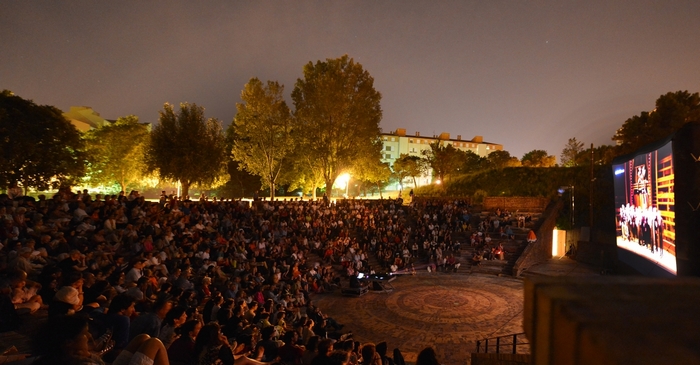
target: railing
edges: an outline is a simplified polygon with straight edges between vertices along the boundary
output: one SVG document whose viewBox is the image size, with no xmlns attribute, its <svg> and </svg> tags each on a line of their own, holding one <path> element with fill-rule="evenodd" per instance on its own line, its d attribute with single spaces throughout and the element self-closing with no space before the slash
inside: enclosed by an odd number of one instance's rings
<svg viewBox="0 0 700 365">
<path fill-rule="evenodd" d="M 491 343 L 492 348 L 494 347 L 493 343 L 495 342 L 495 351 L 490 351 L 497 353 L 502 353 L 501 349 L 502 347 L 509 348 L 511 353 L 516 354 L 517 352 L 518 346 L 522 346 L 529 345 L 525 333 L 516 333 L 518 334 L 507 335 L 479 340 L 477 342 L 476 352 L 478 353 L 482 352 L 487 353 L 489 352 L 489 344 Z M 482 349 L 482 344 L 483 346 L 483 352 Z M 507 353 L 509 352 L 502 352 Z"/>
</svg>

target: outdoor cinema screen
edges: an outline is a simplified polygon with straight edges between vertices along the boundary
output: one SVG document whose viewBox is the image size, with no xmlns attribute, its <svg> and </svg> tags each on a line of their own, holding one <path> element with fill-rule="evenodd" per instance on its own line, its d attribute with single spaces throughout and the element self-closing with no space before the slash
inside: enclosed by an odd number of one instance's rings
<svg viewBox="0 0 700 365">
<path fill-rule="evenodd" d="M 677 275 L 675 213 L 675 180 L 672 142 L 670 139 L 666 144 L 652 151 L 639 153 L 624 161 L 616 160 L 613 164 L 616 216 L 616 238 L 618 247 L 634 254 L 662 268 L 673 275 Z"/>
</svg>

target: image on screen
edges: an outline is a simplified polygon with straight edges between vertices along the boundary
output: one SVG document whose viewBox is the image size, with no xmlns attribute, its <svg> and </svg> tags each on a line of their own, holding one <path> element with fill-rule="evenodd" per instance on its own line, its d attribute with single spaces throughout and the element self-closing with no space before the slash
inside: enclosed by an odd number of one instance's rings
<svg viewBox="0 0 700 365">
<path fill-rule="evenodd" d="M 674 170 L 672 154 L 672 142 L 669 142 L 660 148 L 651 152 L 638 154 L 628 161 L 613 165 L 615 189 L 616 221 L 617 246 L 643 257 L 673 274 L 677 274 L 675 242 L 674 179 Z"/>
</svg>

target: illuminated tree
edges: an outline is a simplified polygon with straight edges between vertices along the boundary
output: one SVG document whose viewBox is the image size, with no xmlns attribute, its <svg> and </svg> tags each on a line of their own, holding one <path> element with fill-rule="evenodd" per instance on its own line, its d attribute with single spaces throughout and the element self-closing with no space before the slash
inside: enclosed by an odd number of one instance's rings
<svg viewBox="0 0 700 365">
<path fill-rule="evenodd" d="M 142 180 L 146 169 L 144 153 L 148 136 L 148 126 L 139 122 L 138 116 L 130 115 L 119 119 L 113 124 L 108 124 L 100 128 L 91 130 L 85 133 L 86 149 L 89 163 L 88 168 L 89 182 L 92 186 L 101 184 L 110 185 L 116 182 L 120 185 L 122 191 L 128 191 L 128 186 L 136 184 Z"/>
<path fill-rule="evenodd" d="M 567 143 L 560 156 L 561 160 L 561 165 L 565 167 L 570 167 L 577 166 L 577 157 L 580 153 L 584 151 L 584 143 L 577 141 L 575 137 L 569 139 Z"/>
<path fill-rule="evenodd" d="M 501 169 L 507 167 L 516 167 L 521 166 L 521 161 L 517 157 L 511 156 L 509 152 L 501 150 L 497 150 L 490 153 L 487 157 L 485 161 L 488 168 Z"/>
<path fill-rule="evenodd" d="M 149 169 L 155 171 L 161 179 L 180 181 L 182 185 L 182 196 L 188 196 L 190 187 L 195 184 L 200 185 L 209 185 L 215 183 L 221 177 L 225 159 L 225 141 L 220 121 L 213 118 L 205 119 L 204 114 L 204 108 L 195 104 L 181 103 L 179 111 L 175 112 L 171 104 L 165 103 L 163 110 L 159 112 L 159 124 L 153 127 L 147 147 L 146 164 Z"/>
<path fill-rule="evenodd" d="M 391 176 L 391 169 L 388 163 L 372 159 L 362 159 L 355 167 L 353 170 L 352 176 L 363 183 L 364 186 L 368 184 L 376 186 L 379 192 L 381 198 L 383 198 L 382 191 L 382 186 L 388 183 Z"/>
<path fill-rule="evenodd" d="M 431 149 L 421 151 L 427 161 L 428 165 L 433 169 L 433 176 L 437 176 L 438 179 L 444 181 L 446 176 L 456 172 L 464 153 L 450 144 L 447 144 L 442 141 L 437 141 L 430 144 Z"/>
<path fill-rule="evenodd" d="M 0 92 L 0 188 L 6 188 L 16 182 L 25 189 L 32 187 L 38 189 L 57 188 L 62 185 L 71 185 L 85 174 L 85 162 L 84 143 L 78 130 L 62 116 L 62 111 L 52 106 L 41 106 L 15 95 L 7 90 Z"/>
<path fill-rule="evenodd" d="M 556 163 L 556 157 L 552 155 L 548 155 L 546 151 L 542 150 L 532 150 L 524 155 L 521 161 L 522 165 L 528 167 L 553 167 Z"/>
<path fill-rule="evenodd" d="M 356 160 L 362 156 L 371 155 L 379 159 L 379 153 L 374 142 L 380 133 L 379 123 L 382 117 L 382 111 L 380 106 L 381 94 L 374 89 L 372 76 L 360 65 L 346 55 L 336 59 L 329 59 L 306 64 L 303 69 L 304 77 L 297 80 L 292 96 L 296 110 L 295 115 L 300 132 L 298 137 L 303 139 L 299 148 L 320 167 L 326 186 L 326 191 L 330 191 L 335 180 L 340 173 L 351 168 Z"/>
<path fill-rule="evenodd" d="M 288 166 L 287 157 L 294 148 L 293 140 L 291 135 L 292 125 L 292 120 L 290 112 L 283 98 L 283 87 L 276 82 L 268 81 L 266 86 L 256 78 L 252 78 L 246 85 L 241 94 L 242 103 L 237 103 L 237 114 L 230 128 L 234 128 L 235 137 L 232 150 L 233 159 L 240 163 L 240 168 L 244 169 L 255 175 L 260 176 L 263 182 L 269 186 L 270 198 L 274 198 L 276 185 L 279 179 L 284 166 Z"/>
<path fill-rule="evenodd" d="M 414 156 L 406 154 L 401 154 L 399 158 L 394 161 L 393 169 L 402 185 L 404 179 L 408 177 L 412 178 L 414 186 L 417 186 L 416 177 L 423 176 L 427 172 L 428 166 L 426 160 L 418 156 Z"/>
</svg>

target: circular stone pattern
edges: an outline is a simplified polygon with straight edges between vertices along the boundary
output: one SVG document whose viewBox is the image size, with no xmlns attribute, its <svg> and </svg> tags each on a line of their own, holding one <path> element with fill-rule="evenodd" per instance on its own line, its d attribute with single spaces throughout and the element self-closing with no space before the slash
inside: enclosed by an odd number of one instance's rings
<svg viewBox="0 0 700 365">
<path fill-rule="evenodd" d="M 433 346 L 443 364 L 457 364 L 467 362 L 477 340 L 485 338 L 522 332 L 523 287 L 522 281 L 491 276 L 434 274 L 432 275 L 402 276 L 391 283 L 395 289 L 388 293 L 369 293 L 360 298 L 343 297 L 338 294 L 316 296 L 313 301 L 327 314 L 345 325 L 345 329 L 353 332 L 355 339 L 361 342 L 387 342 L 390 350 L 396 347 L 400 349 L 408 362 L 415 361 L 416 354 L 427 346 Z"/>
</svg>

